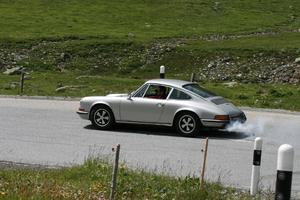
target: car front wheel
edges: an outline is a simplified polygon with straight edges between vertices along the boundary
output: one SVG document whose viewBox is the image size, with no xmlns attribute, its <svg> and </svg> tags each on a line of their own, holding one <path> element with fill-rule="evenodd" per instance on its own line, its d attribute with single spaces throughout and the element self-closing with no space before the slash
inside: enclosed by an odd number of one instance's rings
<svg viewBox="0 0 300 200">
<path fill-rule="evenodd" d="M 187 112 L 180 114 L 177 118 L 176 123 L 175 125 L 178 132 L 179 133 L 184 136 L 190 136 L 188 137 L 194 136 L 199 132 L 199 128 L 200 124 L 199 119 L 194 113 L 188 112 Z"/>
<path fill-rule="evenodd" d="M 112 112 L 111 109 L 105 106 L 98 106 L 92 109 L 92 110 L 90 119 L 93 125 L 98 129 L 105 130 L 109 129 L 113 126 L 114 122 L 114 117 Z"/>
</svg>

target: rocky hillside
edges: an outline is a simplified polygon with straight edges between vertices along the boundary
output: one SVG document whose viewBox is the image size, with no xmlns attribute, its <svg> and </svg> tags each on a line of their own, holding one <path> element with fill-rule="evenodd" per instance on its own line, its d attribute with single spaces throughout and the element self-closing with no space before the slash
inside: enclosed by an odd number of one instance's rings
<svg viewBox="0 0 300 200">
<path fill-rule="evenodd" d="M 215 49 L 211 50 L 200 47 L 198 48 L 192 48 L 188 39 L 163 39 L 148 43 L 140 43 L 127 41 L 113 42 L 102 40 L 82 40 L 71 38 L 68 39 L 53 41 L 46 40 L 22 43 L 8 42 L 0 44 L 0 69 L 2 73 L 9 74 L 18 73 L 25 68 L 27 72 L 34 71 L 58 71 L 64 73 L 70 71 L 81 71 L 85 74 L 104 74 L 122 76 L 149 78 L 156 77 L 158 66 L 163 65 L 167 66 L 167 72 L 169 77 L 176 77 L 185 78 L 189 77 L 192 72 L 196 73 L 196 77 L 202 81 L 234 81 L 246 83 L 298 83 L 300 80 L 300 49 L 282 49 L 278 51 L 271 50 L 251 49 Z"/>
</svg>

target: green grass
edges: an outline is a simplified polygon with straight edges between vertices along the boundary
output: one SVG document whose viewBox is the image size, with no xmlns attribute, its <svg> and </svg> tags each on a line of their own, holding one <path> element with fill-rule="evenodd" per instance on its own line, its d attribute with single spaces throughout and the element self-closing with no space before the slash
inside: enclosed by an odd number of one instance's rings
<svg viewBox="0 0 300 200">
<path fill-rule="evenodd" d="M 152 1 L 148 0 L 144 1 L 140 0 L 111 1 L 99 0 L 101 1 L 89 0 L 85 1 L 75 0 L 62 1 L 56 0 L 51 1 L 45 0 L 28 0 L 24 1 L 18 0 L 8 1 L 0 1 L 0 38 L 14 38 L 19 39 L 49 37 L 80 36 L 108 36 L 118 38 L 128 37 L 129 33 L 136 39 L 147 40 L 160 37 L 177 37 L 220 33 L 224 34 L 231 33 L 259 31 L 272 29 L 291 28 L 298 28 L 300 23 L 299 16 L 299 12 L 300 6 L 298 0 L 289 0 L 284 2 L 277 0 L 269 0 L 261 1 L 257 0 L 247 1 L 234 0 L 228 1 L 222 0 L 217 2 L 209 0 L 173 0 L 172 2 L 165 0 Z"/>
<path fill-rule="evenodd" d="M 284 109 L 294 111 L 300 111 L 300 89 L 298 85 L 278 84 L 238 84 L 232 87 L 225 86 L 219 83 L 207 83 L 209 84 L 204 84 L 206 87 L 220 95 L 225 97 L 231 101 L 235 104 L 241 106 L 247 106 L 261 108 L 267 108 Z"/>
<path fill-rule="evenodd" d="M 131 79 L 125 78 L 112 77 L 100 76 L 87 76 L 78 74 L 70 73 L 32 73 L 29 80 L 25 80 L 24 94 L 31 96 L 63 96 L 80 97 L 90 95 L 100 95 L 112 93 L 126 93 L 134 89 L 144 81 L 142 80 Z M 11 76 L 0 75 L 0 94 L 17 95 L 19 92 L 19 85 L 16 86 L 16 88 L 8 88 L 9 83 L 14 82 L 18 82 L 21 76 L 17 75 Z M 64 86 L 75 86 L 75 88 L 60 92 L 56 92 L 56 89 Z"/>
<path fill-rule="evenodd" d="M 110 192 L 110 184 L 112 169 L 110 165 L 105 161 L 97 160 L 87 160 L 83 165 L 60 169 L 25 168 L 23 167 L 2 167 L 0 170 L 0 199 L 39 199 L 44 200 L 49 199 L 91 199 L 98 200 L 100 196 L 104 199 L 108 199 Z M 119 169 L 117 184 L 117 188 L 116 199 L 147 199 L 151 200 L 158 199 L 172 200 L 173 199 L 184 200 L 211 199 L 209 200 L 234 199 L 248 200 L 253 199 L 271 199 L 275 197 L 270 193 L 263 193 L 255 197 L 251 197 L 248 192 L 242 191 L 228 187 L 224 187 L 217 183 L 206 183 L 205 190 L 199 191 L 199 179 L 196 177 L 186 177 L 178 178 L 161 175 L 156 174 L 139 170 L 130 170 L 125 165 L 121 165 Z"/>
<path fill-rule="evenodd" d="M 239 106 L 268 107 L 300 111 L 299 92 L 299 84 L 260 84 L 258 76 L 264 72 L 264 68 L 274 69 L 285 64 L 293 63 L 295 58 L 299 57 L 300 33 L 291 31 L 300 28 L 299 4 L 297 0 L 289 0 L 284 2 L 277 0 L 248 0 L 244 1 L 236 0 L 227 1 L 181 0 L 168 1 L 164 0 L 150 1 L 135 0 L 115 1 L 83 1 L 77 0 L 59 1 L 37 0 L 25 1 L 0 1 L 0 70 L 7 66 L 24 66 L 32 78 L 25 81 L 25 95 L 54 96 L 67 96 L 78 97 L 94 95 L 102 95 L 110 93 L 125 93 L 131 91 L 146 80 L 157 77 L 159 65 L 167 66 L 167 77 L 188 80 L 192 72 L 200 75 L 208 64 L 221 58 L 229 58 L 233 65 L 225 71 L 229 77 L 222 81 L 237 81 L 242 82 L 233 88 L 225 88 L 218 79 L 214 84 L 209 79 L 201 78 L 203 85 L 229 99 Z M 0 94 L 17 95 L 19 75 L 8 76 L 0 74 Z M 231 38 L 209 41 L 204 38 L 222 34 Z M 60 86 L 77 86 L 62 92 L 54 91 Z M 246 74 L 247 78 L 236 78 L 239 73 Z M 266 35 L 257 35 L 252 33 L 265 31 Z M 92 77 L 76 79 L 83 75 Z"/>
</svg>

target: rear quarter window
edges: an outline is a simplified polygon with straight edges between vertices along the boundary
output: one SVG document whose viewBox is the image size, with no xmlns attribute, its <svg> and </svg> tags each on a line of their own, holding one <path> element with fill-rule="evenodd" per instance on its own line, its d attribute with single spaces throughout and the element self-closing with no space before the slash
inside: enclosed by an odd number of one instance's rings
<svg viewBox="0 0 300 200">
<path fill-rule="evenodd" d="M 176 89 L 173 89 L 173 90 L 169 98 L 169 99 L 184 100 L 188 100 L 192 98 L 187 94 L 183 92 Z"/>
</svg>

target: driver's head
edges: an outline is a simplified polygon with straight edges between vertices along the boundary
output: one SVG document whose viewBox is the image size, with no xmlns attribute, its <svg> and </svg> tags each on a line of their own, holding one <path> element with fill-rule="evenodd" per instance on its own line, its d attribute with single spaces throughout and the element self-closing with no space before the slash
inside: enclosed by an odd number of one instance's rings
<svg viewBox="0 0 300 200">
<path fill-rule="evenodd" d="M 159 86 L 157 91 L 158 95 L 164 95 L 166 92 L 166 88 L 162 86 Z"/>
</svg>

